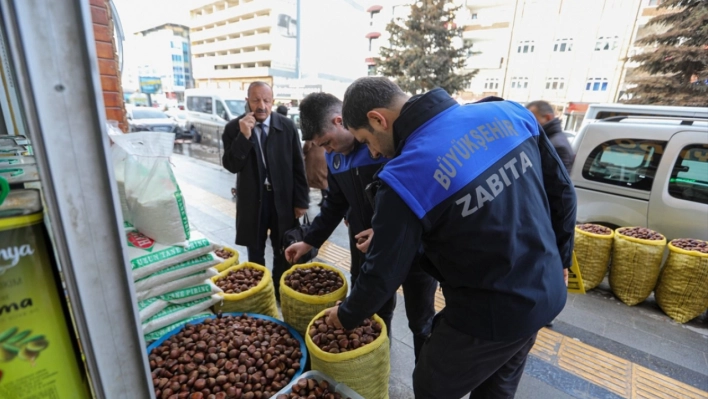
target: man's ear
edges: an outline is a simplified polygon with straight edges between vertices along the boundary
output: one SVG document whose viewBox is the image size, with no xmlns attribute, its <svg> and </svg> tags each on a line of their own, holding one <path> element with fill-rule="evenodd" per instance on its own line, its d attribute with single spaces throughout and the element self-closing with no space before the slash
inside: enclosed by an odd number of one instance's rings
<svg viewBox="0 0 708 399">
<path fill-rule="evenodd" d="M 333 117 L 332 122 L 335 125 L 342 125 L 343 127 L 343 119 L 341 115 L 337 115 Z"/>
<path fill-rule="evenodd" d="M 370 110 L 372 111 L 367 112 L 367 117 L 370 125 L 374 130 L 383 131 L 387 130 L 388 126 L 388 122 L 384 115 L 378 111 L 374 110 Z"/>
</svg>

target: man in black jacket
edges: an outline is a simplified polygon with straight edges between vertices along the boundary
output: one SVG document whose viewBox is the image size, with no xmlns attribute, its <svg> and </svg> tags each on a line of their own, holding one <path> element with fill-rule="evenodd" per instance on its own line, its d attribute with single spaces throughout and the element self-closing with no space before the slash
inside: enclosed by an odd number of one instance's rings
<svg viewBox="0 0 708 399">
<path fill-rule="evenodd" d="M 553 109 L 549 103 L 544 101 L 534 101 L 526 105 L 526 108 L 533 113 L 536 119 L 542 127 L 555 149 L 563 163 L 569 173 L 571 169 L 575 156 L 568 139 L 562 129 L 560 119 L 557 118 Z"/>
<path fill-rule="evenodd" d="M 238 174 L 237 183 L 238 198 L 236 220 L 236 244 L 246 246 L 248 251 L 248 261 L 265 265 L 265 247 L 269 229 L 273 253 L 272 274 L 278 299 L 280 277 L 288 267 L 281 248 L 282 236 L 287 230 L 297 226 L 297 219 L 304 215 L 309 206 L 309 192 L 297 129 L 291 119 L 276 113 L 271 113 L 272 103 L 272 90 L 265 82 L 254 82 L 249 86 L 247 100 L 250 111 L 227 124 L 224 130 L 223 139 L 224 148 L 223 165 L 230 172 Z"/>
<path fill-rule="evenodd" d="M 325 149 L 328 166 L 328 194 L 325 198 L 319 214 L 312 222 L 312 226 L 302 242 L 291 245 L 285 252 L 286 259 L 290 261 L 297 259 L 315 247 L 319 248 L 328 238 L 346 215 L 349 223 L 352 285 L 356 282 L 372 236 L 371 222 L 374 212 L 373 207 L 365 192 L 366 186 L 373 182 L 375 174 L 387 160 L 381 157 L 373 158 L 365 145 L 358 143 L 352 134 L 343 126 L 341 112 L 342 102 L 333 95 L 326 93 L 314 93 L 307 96 L 299 105 L 303 139 L 309 140 Z M 434 313 L 434 298 L 437 282 L 420 268 L 416 259 L 408 277 L 403 284 L 406 310 L 410 328 L 414 336 L 414 350 L 416 358 L 423 343 L 429 334 Z M 396 302 L 394 292 L 376 312 L 385 322 L 391 335 L 391 322 Z"/>
<path fill-rule="evenodd" d="M 576 207 L 575 193 L 569 177 L 556 152 L 531 113 L 518 103 L 497 99 L 461 106 L 441 88 L 411 98 L 387 78 L 366 77 L 356 80 L 346 91 L 343 106 L 344 123 L 360 142 L 367 143 L 372 153 L 392 158 L 377 175 L 380 180 L 372 226 L 375 233 L 359 277 L 345 301 L 327 311 L 328 322 L 338 328 L 350 329 L 372 314 L 406 277 L 415 249 L 423 245 L 427 262 L 422 266 L 441 283 L 447 306 L 436 317 L 431 335 L 423 347 L 412 377 L 416 399 L 459 398 L 471 391 L 470 398 L 513 398 L 538 330 L 560 313 L 566 302 L 567 269 L 571 266 Z"/>
</svg>

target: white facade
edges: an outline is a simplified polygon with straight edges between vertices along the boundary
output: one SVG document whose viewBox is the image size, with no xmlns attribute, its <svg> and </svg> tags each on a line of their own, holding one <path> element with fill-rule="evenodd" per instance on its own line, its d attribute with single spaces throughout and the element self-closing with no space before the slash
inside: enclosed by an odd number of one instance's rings
<svg viewBox="0 0 708 399">
<path fill-rule="evenodd" d="M 520 102 L 527 102 L 542 99 L 562 108 L 570 102 L 591 103 L 617 101 L 625 89 L 624 79 L 627 69 L 633 67 L 626 59 L 638 50 L 634 46 L 638 30 L 657 12 L 658 0 L 466 0 L 456 19 L 464 26 L 463 39 L 473 44 L 466 67 L 480 70 L 460 97 L 469 102 L 492 94 Z M 407 2 L 379 0 L 371 9 L 380 8 L 380 12 L 368 12 L 370 32 L 381 32 L 380 38 L 366 41 L 375 43 L 367 59 L 367 64 L 371 65 L 379 55 L 379 47 L 389 44 L 385 26 L 392 18 L 393 5 Z"/>
<path fill-rule="evenodd" d="M 339 86 L 349 83 L 365 73 L 365 67 L 360 63 L 365 54 L 357 48 L 363 33 L 363 9 L 357 2 L 350 0 L 300 0 L 300 21 L 297 20 L 297 0 L 223 0 L 219 1 L 203 1 L 191 10 L 191 33 L 194 73 L 197 87 L 231 88 L 245 89 L 251 81 L 262 80 L 272 84 L 276 101 L 299 100 L 310 92 L 321 91 L 344 92 Z M 300 38 L 300 63 L 297 65 L 298 23 Z"/>
</svg>

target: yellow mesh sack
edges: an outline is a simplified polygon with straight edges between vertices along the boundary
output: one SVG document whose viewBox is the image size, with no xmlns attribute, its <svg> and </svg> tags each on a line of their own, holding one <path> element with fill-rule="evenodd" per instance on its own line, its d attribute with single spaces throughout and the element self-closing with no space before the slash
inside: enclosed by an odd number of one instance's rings
<svg viewBox="0 0 708 399">
<path fill-rule="evenodd" d="M 226 277 L 231 271 L 235 271 L 245 268 L 252 268 L 264 272 L 264 276 L 256 286 L 244 292 L 236 294 L 218 293 L 223 299 L 221 302 L 214 305 L 214 312 L 219 313 L 235 312 L 252 313 L 264 315 L 279 319 L 279 314 L 277 308 L 274 289 L 271 272 L 263 266 L 249 262 L 245 262 L 238 265 L 230 267 L 210 279 L 215 283 L 220 279 Z"/>
<path fill-rule="evenodd" d="M 609 281 L 610 286 L 614 294 L 627 305 L 632 306 L 642 302 L 650 295 L 656 285 L 659 276 L 661 263 L 666 242 L 665 237 L 661 240 L 647 240 L 626 236 L 621 233 L 622 227 L 615 230 Z"/>
<path fill-rule="evenodd" d="M 597 287 L 602 281 L 607 272 L 612 250 L 614 231 L 607 235 L 596 234 L 580 229 L 576 225 L 575 232 L 574 249 L 584 286 L 586 291 Z"/>
<path fill-rule="evenodd" d="M 390 369 L 389 341 L 385 324 L 379 316 L 374 314 L 373 319 L 382 326 L 381 335 L 371 343 L 351 351 L 337 354 L 326 352 L 315 345 L 308 332 L 305 335 L 306 345 L 311 358 L 311 369 L 323 372 L 338 382 L 343 383 L 366 399 L 389 399 L 388 392 Z M 324 316 L 324 310 L 314 317 L 306 329 L 309 331 L 314 321 Z"/>
<path fill-rule="evenodd" d="M 303 264 L 293 266 L 282 275 L 280 282 L 281 310 L 283 315 L 283 320 L 297 331 L 304 336 L 308 326 L 315 316 L 324 310 L 335 305 L 337 301 L 344 299 L 348 289 L 346 277 L 340 270 L 332 266 L 321 263 L 314 262 L 312 263 Z M 296 291 L 285 284 L 285 278 L 298 269 L 311 268 L 317 266 L 335 272 L 339 275 L 343 282 L 343 286 L 335 291 L 325 295 L 307 295 Z"/>
<path fill-rule="evenodd" d="M 219 273 L 233 266 L 234 265 L 238 264 L 239 260 L 239 254 L 237 250 L 224 246 L 222 249 L 233 254 L 231 258 L 226 259 L 221 263 L 215 266 L 215 268 Z M 218 254 L 217 257 L 218 259 Z"/>
<path fill-rule="evenodd" d="M 676 247 L 669 243 L 669 255 L 660 276 L 655 292 L 656 299 L 658 304 L 666 314 L 679 323 L 685 323 L 700 315 L 708 309 L 708 254 L 695 251 L 689 251 Z"/>
</svg>

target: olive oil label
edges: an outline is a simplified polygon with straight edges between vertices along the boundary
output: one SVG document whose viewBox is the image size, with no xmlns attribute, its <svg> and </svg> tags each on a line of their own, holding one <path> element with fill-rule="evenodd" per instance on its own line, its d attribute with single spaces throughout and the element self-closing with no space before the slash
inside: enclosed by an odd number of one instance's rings
<svg viewBox="0 0 708 399">
<path fill-rule="evenodd" d="M 61 298 L 54 277 L 48 251 L 48 243 L 44 239 L 42 228 L 42 213 L 25 216 L 0 219 L 0 398 L 24 399 L 37 398 L 88 398 L 86 378 L 81 372 L 70 333 L 73 329 L 61 306 Z"/>
</svg>

